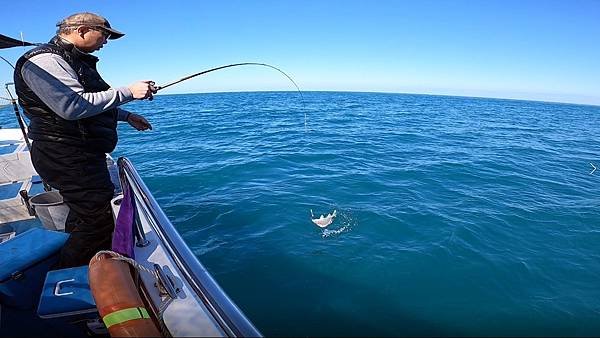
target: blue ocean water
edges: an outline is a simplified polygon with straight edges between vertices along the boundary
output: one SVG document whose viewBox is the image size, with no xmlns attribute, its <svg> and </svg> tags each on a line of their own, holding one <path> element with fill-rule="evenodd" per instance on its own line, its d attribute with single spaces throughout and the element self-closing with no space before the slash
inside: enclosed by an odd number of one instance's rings
<svg viewBox="0 0 600 338">
<path fill-rule="evenodd" d="M 389 335 L 600 335 L 600 218 L 599 171 L 592 174 L 591 162 L 600 167 L 600 107 L 510 100 L 399 94 L 304 92 L 304 102 L 295 92 L 263 92 L 156 96 L 155 101 L 130 103 L 124 108 L 144 114 L 154 126 L 154 131 L 141 133 L 121 124 L 119 146 L 113 155 L 129 157 L 186 242 L 227 293 L 265 335 L 313 336 L 318 335 L 382 336 Z M 311 222 L 311 208 L 317 216 L 337 210 L 337 218 L 324 230 Z M 2 119 L 10 119 L 10 110 L 2 109 Z"/>
</svg>

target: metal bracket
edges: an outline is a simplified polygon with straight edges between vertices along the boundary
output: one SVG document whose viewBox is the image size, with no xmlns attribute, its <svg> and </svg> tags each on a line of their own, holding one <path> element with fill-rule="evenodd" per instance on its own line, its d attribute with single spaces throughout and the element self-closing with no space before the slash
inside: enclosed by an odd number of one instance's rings
<svg viewBox="0 0 600 338">
<path fill-rule="evenodd" d="M 158 282 L 156 286 L 159 288 L 161 295 L 167 295 L 173 299 L 177 298 L 177 291 L 175 288 L 174 284 L 171 279 L 158 264 L 154 264 L 154 268 L 157 278 Z"/>
<path fill-rule="evenodd" d="M 137 207 L 134 206 L 134 222 L 135 226 L 134 230 L 136 239 L 136 246 L 139 247 L 145 247 L 149 245 L 150 241 L 146 238 L 140 218 L 138 212 Z"/>
<path fill-rule="evenodd" d="M 25 205 L 30 216 L 35 216 L 35 210 L 34 210 L 29 202 L 30 197 L 29 196 L 27 191 L 26 190 L 23 190 L 19 191 L 19 195 L 20 195 Z"/>
</svg>

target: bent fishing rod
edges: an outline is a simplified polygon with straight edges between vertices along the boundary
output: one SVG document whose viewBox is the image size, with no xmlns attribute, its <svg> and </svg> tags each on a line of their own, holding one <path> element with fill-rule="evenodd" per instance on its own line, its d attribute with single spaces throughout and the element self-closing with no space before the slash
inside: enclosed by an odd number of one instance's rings
<svg viewBox="0 0 600 338">
<path fill-rule="evenodd" d="M 293 83 L 297 90 L 300 94 L 302 96 L 300 89 L 294 80 L 287 74 L 280 69 L 274 66 L 267 64 L 263 63 L 249 62 L 242 63 L 238 63 L 221 66 L 199 72 L 182 78 L 162 86 L 154 86 L 155 90 L 158 91 L 171 86 L 187 80 L 202 75 L 219 70 L 232 67 L 253 65 L 258 66 L 263 66 L 271 68 L 279 72 L 289 79 Z"/>
<path fill-rule="evenodd" d="M 285 76 L 285 77 L 291 81 L 300 95 L 304 109 L 306 106 L 302 92 L 299 87 L 296 83 L 290 76 L 280 69 L 274 66 L 265 63 L 249 62 L 245 62 L 243 63 L 238 63 L 225 65 L 213 68 L 206 70 L 184 77 L 180 79 L 161 86 L 156 86 L 155 82 L 150 82 L 150 84 L 154 89 L 155 92 L 166 88 L 179 83 L 193 78 L 199 76 L 212 72 L 223 69 L 232 67 L 245 66 L 262 66 L 274 69 Z M 307 127 L 307 117 L 305 113 L 305 131 Z"/>
</svg>

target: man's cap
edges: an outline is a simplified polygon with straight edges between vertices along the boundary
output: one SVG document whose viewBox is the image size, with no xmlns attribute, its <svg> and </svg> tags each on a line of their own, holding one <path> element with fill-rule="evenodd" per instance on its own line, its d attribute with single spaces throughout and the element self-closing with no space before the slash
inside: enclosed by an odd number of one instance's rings
<svg viewBox="0 0 600 338">
<path fill-rule="evenodd" d="M 57 23 L 57 27 L 62 28 L 70 27 L 87 26 L 94 28 L 97 28 L 104 31 L 109 34 L 107 39 L 118 39 L 126 34 L 112 28 L 108 20 L 101 16 L 93 13 L 85 12 L 83 13 L 77 13 L 72 15 Z"/>
</svg>

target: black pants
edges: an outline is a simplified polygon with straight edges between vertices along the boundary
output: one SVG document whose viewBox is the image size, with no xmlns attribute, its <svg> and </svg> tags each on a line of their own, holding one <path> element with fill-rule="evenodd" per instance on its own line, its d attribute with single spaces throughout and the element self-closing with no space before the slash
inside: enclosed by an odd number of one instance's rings
<svg viewBox="0 0 600 338">
<path fill-rule="evenodd" d="M 69 146 L 54 142 L 34 141 L 32 144 L 31 157 L 34 168 L 43 180 L 52 187 L 59 190 L 70 210 L 65 226 L 65 231 L 71 234 L 60 253 L 59 268 L 63 268 L 86 265 L 96 252 L 100 250 L 110 249 L 114 222 L 111 211 L 110 204 L 114 190 L 106 164 L 106 155 L 102 153 L 88 153 L 77 147 Z"/>
</svg>

